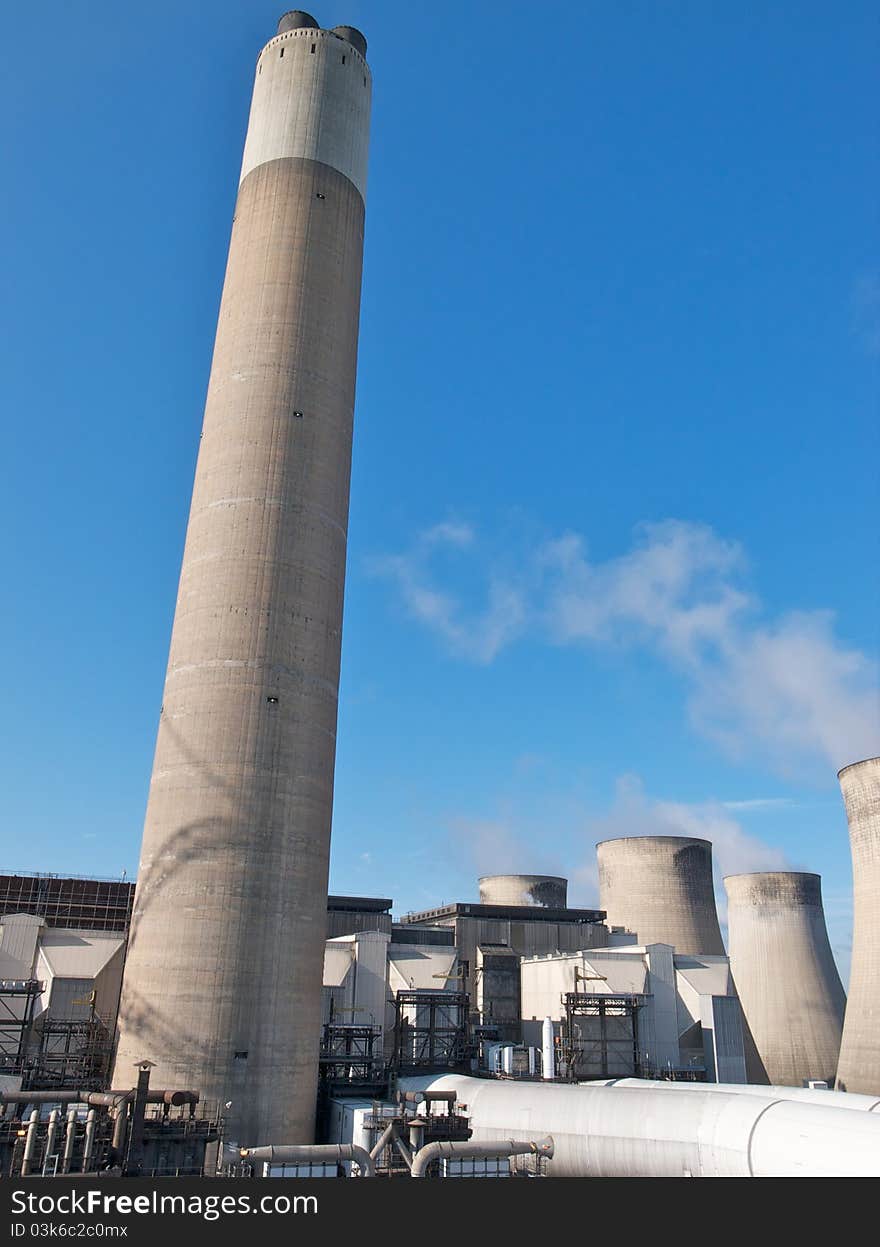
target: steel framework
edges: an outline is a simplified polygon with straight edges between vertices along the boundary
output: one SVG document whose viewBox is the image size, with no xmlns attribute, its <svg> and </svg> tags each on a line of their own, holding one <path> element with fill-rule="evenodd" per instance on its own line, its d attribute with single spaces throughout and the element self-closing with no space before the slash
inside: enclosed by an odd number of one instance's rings
<svg viewBox="0 0 880 1247">
<path fill-rule="evenodd" d="M 608 995 L 597 993 L 570 992 L 563 997 L 565 1011 L 559 1057 L 559 1067 L 563 1077 L 570 1081 L 599 1077 L 619 1076 L 623 1070 L 637 1077 L 641 1072 L 638 1027 L 638 1013 L 643 1003 L 643 996 L 635 994 Z M 591 1024 L 587 1019 L 596 1019 Z"/>
<path fill-rule="evenodd" d="M 400 1072 L 419 1070 L 452 1070 L 465 1068 L 468 1055 L 468 1018 L 469 998 L 467 993 L 424 989 L 400 989 L 395 996 L 395 1014 L 393 1067 Z"/>
<path fill-rule="evenodd" d="M 29 1042 L 37 996 L 44 990 L 44 983 L 35 979 L 0 979 L 0 1071 L 10 1074 L 21 1074 L 26 1067 Z"/>
</svg>

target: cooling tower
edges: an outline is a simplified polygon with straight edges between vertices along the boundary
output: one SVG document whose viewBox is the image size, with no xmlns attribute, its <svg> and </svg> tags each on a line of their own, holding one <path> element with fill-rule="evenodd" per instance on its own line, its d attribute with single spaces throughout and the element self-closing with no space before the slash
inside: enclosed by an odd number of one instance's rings
<svg viewBox="0 0 880 1247">
<path fill-rule="evenodd" d="M 838 1089 L 880 1095 L 880 758 L 873 758 L 846 767 L 838 774 L 848 818 L 853 870 L 854 916 L 851 973 L 837 1075 Z"/>
<path fill-rule="evenodd" d="M 479 878 L 480 903 L 485 904 L 509 906 L 527 906 L 563 909 L 567 907 L 567 880 L 561 877 L 537 875 L 499 875 Z"/>
<path fill-rule="evenodd" d="M 599 908 L 606 911 L 608 927 L 622 927 L 633 934 L 636 944 L 663 943 L 672 945 L 679 954 L 725 954 L 717 914 L 713 887 L 711 842 L 701 839 L 666 836 L 642 836 L 603 841 L 597 845 L 600 896 Z"/>
<path fill-rule="evenodd" d="M 155 1061 L 154 1085 L 194 1088 L 226 1116 L 226 1138 L 241 1144 L 312 1141 L 316 1088 L 359 312 L 371 82 L 363 37 L 349 28 L 326 32 L 307 13 L 288 12 L 258 58 L 173 627 L 121 1004 L 115 1085 L 131 1086 L 135 1061 Z"/>
<path fill-rule="evenodd" d="M 846 999 L 828 939 L 822 903 L 820 876 L 813 874 L 789 872 L 760 872 L 726 877 L 730 964 L 740 1001 L 763 1069 L 759 1072 L 773 1084 L 800 1088 L 806 1079 L 833 1081 L 837 1064 Z"/>
</svg>

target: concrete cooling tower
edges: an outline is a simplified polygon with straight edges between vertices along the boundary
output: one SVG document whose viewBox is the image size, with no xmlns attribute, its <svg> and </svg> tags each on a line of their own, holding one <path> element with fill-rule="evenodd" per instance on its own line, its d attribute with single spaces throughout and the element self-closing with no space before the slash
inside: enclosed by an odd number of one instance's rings
<svg viewBox="0 0 880 1247">
<path fill-rule="evenodd" d="M 846 999 L 829 943 L 822 904 L 820 876 L 813 874 L 790 872 L 759 872 L 725 877 L 728 898 L 729 962 L 740 1000 L 761 1064 L 760 1076 L 773 1084 L 800 1088 L 807 1079 L 824 1080 L 832 1086 L 837 1065 Z M 756 1080 L 750 1069 L 750 1081 Z"/>
<path fill-rule="evenodd" d="M 479 880 L 480 903 L 507 906 L 527 906 L 564 909 L 567 904 L 567 880 L 561 877 L 537 875 L 499 875 L 482 877 Z"/>
<path fill-rule="evenodd" d="M 670 943 L 679 954 L 725 954 L 718 919 L 713 887 L 711 842 L 701 839 L 666 836 L 644 836 L 609 840 L 597 844 L 600 895 L 599 908 L 606 911 L 608 927 L 622 927 L 633 934 L 635 943 Z"/>
<path fill-rule="evenodd" d="M 845 767 L 839 774 L 849 827 L 853 871 L 854 917 L 851 973 L 837 1076 L 838 1089 L 880 1095 L 880 758 L 873 758 Z"/>
<path fill-rule="evenodd" d="M 227 1139 L 247 1146 L 271 1140 L 305 1144 L 313 1139 L 337 714 L 371 90 L 363 36 L 348 26 L 326 31 L 307 13 L 292 11 L 259 54 L 212 364 L 162 704 L 121 1005 L 114 1085 L 132 1086 L 135 1061 L 154 1061 L 153 1085 L 192 1088 L 225 1114 Z"/>
</svg>

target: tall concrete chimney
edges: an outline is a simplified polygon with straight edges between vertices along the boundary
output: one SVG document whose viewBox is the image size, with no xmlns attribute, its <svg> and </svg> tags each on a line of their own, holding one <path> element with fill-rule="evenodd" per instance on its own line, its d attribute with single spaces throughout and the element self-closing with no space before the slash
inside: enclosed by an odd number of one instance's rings
<svg viewBox="0 0 880 1247">
<path fill-rule="evenodd" d="M 844 767 L 838 775 L 848 819 L 853 868 L 854 918 L 851 972 L 837 1076 L 837 1089 L 880 1095 L 880 758 L 873 758 Z"/>
<path fill-rule="evenodd" d="M 608 927 L 620 926 L 633 933 L 635 943 L 670 943 L 679 954 L 725 954 L 718 919 L 713 887 L 711 842 L 701 839 L 667 836 L 641 836 L 602 841 L 597 846 L 600 896 L 599 908 L 606 911 Z"/>
<path fill-rule="evenodd" d="M 131 1086 L 134 1062 L 151 1059 L 154 1084 L 194 1088 L 226 1113 L 226 1138 L 242 1144 L 312 1141 L 316 1087 L 361 276 L 371 81 L 363 36 L 350 27 L 327 32 L 307 13 L 291 11 L 259 55 L 206 404 L 160 720 L 122 998 L 114 1085 Z"/>
<path fill-rule="evenodd" d="M 728 919 L 730 967 L 762 1068 L 757 1079 L 750 1070 L 750 1081 L 765 1080 L 774 1085 L 801 1087 L 806 1079 L 826 1080 L 832 1086 L 838 1058 L 846 999 L 828 939 L 818 875 L 793 872 L 760 872 L 725 877 L 724 881 L 729 900 Z"/>
</svg>

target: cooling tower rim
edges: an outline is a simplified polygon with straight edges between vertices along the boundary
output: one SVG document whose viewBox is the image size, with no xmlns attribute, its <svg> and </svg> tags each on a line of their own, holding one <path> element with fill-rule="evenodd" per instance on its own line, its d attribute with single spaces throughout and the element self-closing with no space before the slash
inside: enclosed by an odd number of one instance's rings
<svg viewBox="0 0 880 1247">
<path fill-rule="evenodd" d="M 790 878 L 807 878 L 821 880 L 821 875 L 815 872 L 784 870 L 739 872 L 722 876 L 722 881 L 726 884 L 728 880 L 764 877 L 765 878 L 784 876 Z"/>
<path fill-rule="evenodd" d="M 658 842 L 663 843 L 673 843 L 682 845 L 693 844 L 705 845 L 711 849 L 712 841 L 699 837 L 664 835 L 643 835 L 639 836 L 625 836 L 609 838 L 595 843 L 597 849 L 606 845 L 626 842 L 631 843 L 637 842 L 642 843 Z"/>
<path fill-rule="evenodd" d="M 856 767 L 862 766 L 869 762 L 876 762 L 880 763 L 880 756 L 870 756 L 866 758 L 846 765 L 837 772 L 838 779 L 847 771 Z"/>
<path fill-rule="evenodd" d="M 569 881 L 567 877 L 544 874 L 521 872 L 503 872 L 484 875 L 478 877 L 478 884 L 492 880 L 505 879 L 517 879 L 544 880 L 568 884 Z"/>
</svg>

